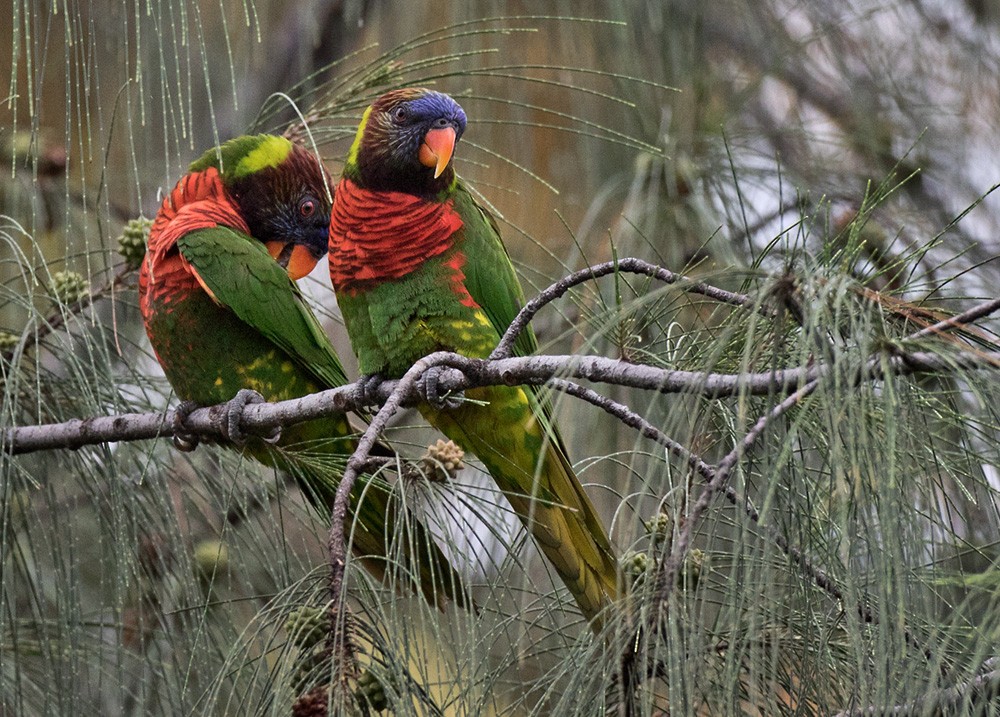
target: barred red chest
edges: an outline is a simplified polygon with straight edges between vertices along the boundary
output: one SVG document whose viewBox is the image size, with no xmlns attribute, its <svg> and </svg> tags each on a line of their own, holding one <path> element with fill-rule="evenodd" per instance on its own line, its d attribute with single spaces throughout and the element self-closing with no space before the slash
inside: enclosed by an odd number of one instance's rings
<svg viewBox="0 0 1000 717">
<path fill-rule="evenodd" d="M 379 192 L 363 189 L 348 178 L 343 178 L 337 186 L 331 217 L 329 258 L 331 279 L 337 290 L 352 293 L 363 287 L 400 279 L 418 268 L 428 259 L 442 254 L 454 245 L 454 234 L 464 226 L 450 199 L 444 202 L 429 201 L 403 192 Z"/>
</svg>

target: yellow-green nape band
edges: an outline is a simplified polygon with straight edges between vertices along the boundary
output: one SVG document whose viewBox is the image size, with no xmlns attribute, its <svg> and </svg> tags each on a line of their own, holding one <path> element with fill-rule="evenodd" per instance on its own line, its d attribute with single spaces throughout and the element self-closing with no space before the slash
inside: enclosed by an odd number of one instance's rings
<svg viewBox="0 0 1000 717">
<path fill-rule="evenodd" d="M 261 135 L 259 144 L 242 158 L 231 172 L 227 171 L 233 178 L 240 178 L 269 167 L 277 167 L 286 159 L 292 149 L 292 144 L 287 138 L 271 135 Z"/>
<path fill-rule="evenodd" d="M 354 140 L 349 150 L 346 165 L 351 166 L 356 165 L 361 142 L 363 134 L 372 110 L 372 106 L 369 106 L 364 112 L 361 120 Z"/>
</svg>

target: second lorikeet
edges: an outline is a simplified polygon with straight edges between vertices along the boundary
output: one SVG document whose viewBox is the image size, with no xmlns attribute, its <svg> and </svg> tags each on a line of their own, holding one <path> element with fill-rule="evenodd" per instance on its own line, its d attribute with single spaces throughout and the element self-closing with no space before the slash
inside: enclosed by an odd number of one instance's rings
<svg viewBox="0 0 1000 717">
<path fill-rule="evenodd" d="M 450 96 L 425 89 L 409 88 L 384 93 L 365 111 L 336 189 L 330 227 L 330 272 L 339 305 L 363 374 L 397 379 L 419 358 L 439 349 L 479 358 L 488 356 L 523 304 L 523 293 L 493 217 L 479 205 L 454 171 L 450 159 L 466 125 L 466 114 Z M 573 595 L 584 615 L 599 629 L 598 613 L 617 596 L 617 564 L 605 527 L 574 472 L 548 410 L 532 388 L 498 386 L 467 390 L 468 401 L 454 411 L 423 404 L 419 408 L 427 420 L 459 445 L 479 457 Z M 521 334 L 515 349 L 522 355 L 536 351 L 536 338 L 529 328 Z"/>
<path fill-rule="evenodd" d="M 329 175 L 316 156 L 280 136 L 242 136 L 204 153 L 163 201 L 152 227 L 139 281 L 140 307 L 149 339 L 169 382 L 182 400 L 208 405 L 226 402 L 243 389 L 255 390 L 268 402 L 290 399 L 348 383 L 333 346 L 299 292 L 295 281 L 309 273 L 326 250 L 330 208 Z M 259 462 L 291 472 L 315 506 L 328 516 L 344 464 L 357 445 L 345 414 L 287 426 L 275 443 L 254 435 L 246 438 L 245 450 Z M 371 570 L 381 576 L 390 557 L 388 539 L 396 532 L 397 508 L 386 485 L 372 480 L 357 484 L 351 501 L 354 518 L 346 523 L 354 546 Z M 402 554 L 419 563 L 417 580 L 429 601 L 439 603 L 444 594 L 463 601 L 456 572 L 422 526 L 415 521 L 413 539 L 398 547 Z"/>
</svg>

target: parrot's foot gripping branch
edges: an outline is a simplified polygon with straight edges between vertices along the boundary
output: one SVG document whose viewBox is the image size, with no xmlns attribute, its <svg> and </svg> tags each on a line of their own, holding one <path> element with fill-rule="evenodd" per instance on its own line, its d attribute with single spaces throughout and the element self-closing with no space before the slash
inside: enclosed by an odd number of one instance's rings
<svg viewBox="0 0 1000 717">
<path fill-rule="evenodd" d="M 264 397 L 256 391 L 249 389 L 240 389 L 231 401 L 213 409 L 213 422 L 225 440 L 239 446 L 245 445 L 249 437 L 241 425 L 244 408 L 248 405 L 266 402 Z M 200 404 L 194 401 L 183 401 L 175 408 L 172 426 L 173 430 L 172 442 L 176 449 L 185 452 L 190 452 L 196 449 L 202 440 L 197 434 L 188 430 L 185 423 L 192 412 L 200 408 Z M 277 426 L 259 438 L 274 445 L 281 437 L 281 427 Z"/>
<path fill-rule="evenodd" d="M 419 387 L 424 395 L 427 402 L 435 408 L 445 410 L 454 410 L 463 406 L 464 393 L 460 391 L 455 391 L 448 389 L 443 392 L 441 391 L 443 374 L 450 369 L 442 366 L 431 366 L 424 372 L 419 381 Z"/>
<path fill-rule="evenodd" d="M 386 379 L 380 374 L 376 373 L 361 375 L 357 383 L 357 389 L 361 407 L 366 408 L 375 408 L 376 410 L 381 407 L 382 403 L 379 396 L 379 389 Z"/>
<path fill-rule="evenodd" d="M 183 452 L 191 452 L 195 450 L 200 442 L 199 436 L 186 430 L 185 424 L 188 417 L 192 412 L 200 407 L 198 403 L 193 401 L 183 401 L 175 408 L 172 428 L 173 428 L 172 442 L 175 448 Z"/>
<path fill-rule="evenodd" d="M 237 445 L 245 445 L 249 438 L 241 426 L 241 422 L 244 408 L 249 405 L 267 402 L 261 394 L 251 389 L 240 389 L 234 397 L 224 406 L 225 414 L 221 426 L 222 435 L 229 441 Z M 260 436 L 265 442 L 273 444 L 280 440 L 281 430 L 280 426 L 272 429 L 268 434 Z"/>
</svg>

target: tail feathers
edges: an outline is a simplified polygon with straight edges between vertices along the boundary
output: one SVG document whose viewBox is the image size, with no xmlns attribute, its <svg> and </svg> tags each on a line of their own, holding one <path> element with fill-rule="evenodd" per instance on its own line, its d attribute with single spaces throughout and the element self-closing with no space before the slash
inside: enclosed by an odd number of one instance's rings
<svg viewBox="0 0 1000 717">
<path fill-rule="evenodd" d="M 532 534 L 543 553 L 571 592 L 581 611 L 598 631 L 601 626 L 597 621 L 599 613 L 613 603 L 618 596 L 617 564 L 609 547 L 598 544 L 607 541 L 602 528 L 598 538 L 587 525 L 580 509 L 558 504 L 541 507 L 536 500 L 533 512 L 524 513 L 515 505 L 516 510 Z M 523 502 L 529 511 L 528 500 L 521 498 L 510 502 Z M 588 500 L 587 507 L 593 512 Z"/>
<path fill-rule="evenodd" d="M 571 467 L 557 436 L 551 441 L 545 441 L 530 409 L 527 395 L 519 388 L 494 387 L 469 390 L 466 394 L 489 405 L 469 403 L 454 411 L 439 411 L 423 405 L 420 409 L 428 421 L 467 451 L 474 453 L 484 464 L 539 547 L 569 589 L 578 605 L 597 633 L 603 627 L 599 613 L 618 598 L 618 567 L 610 541 L 593 505 Z M 536 471 L 541 450 L 545 450 L 540 470 Z"/>
</svg>

